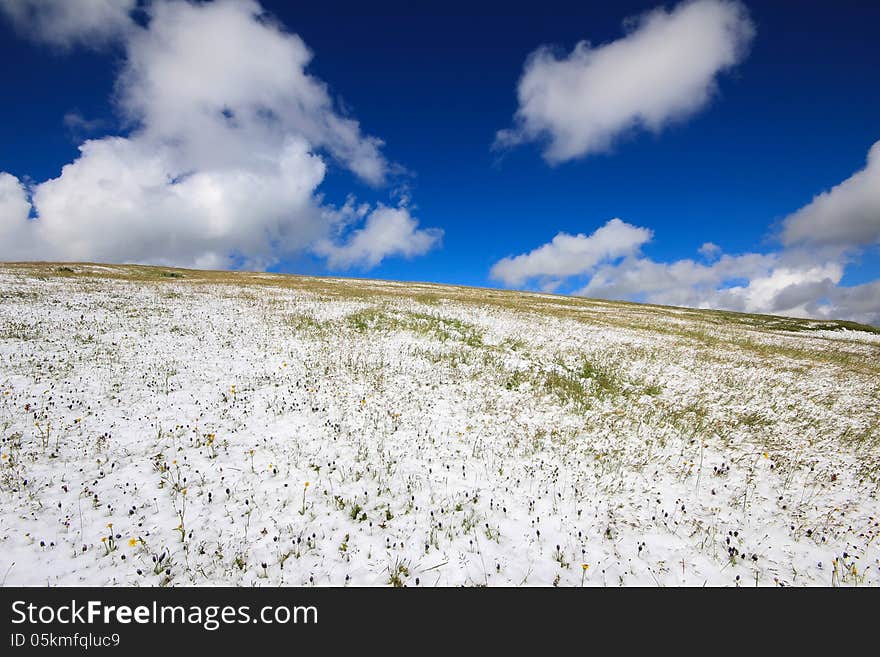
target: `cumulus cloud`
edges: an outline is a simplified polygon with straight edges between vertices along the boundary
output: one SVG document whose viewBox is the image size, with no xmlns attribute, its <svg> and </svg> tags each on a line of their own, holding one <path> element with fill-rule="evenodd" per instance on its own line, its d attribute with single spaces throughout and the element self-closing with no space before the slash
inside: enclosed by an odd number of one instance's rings
<svg viewBox="0 0 880 657">
<path fill-rule="evenodd" d="M 363 228 L 354 230 L 343 243 L 337 243 L 329 239 L 323 239 L 315 245 L 314 252 L 326 257 L 329 265 L 334 268 L 346 269 L 356 265 L 371 267 L 378 265 L 385 257 L 396 255 L 411 257 L 424 254 L 437 245 L 442 238 L 443 231 L 435 228 L 419 229 L 418 222 L 406 207 L 393 208 L 380 205 L 367 215 Z"/>
<path fill-rule="evenodd" d="M 606 263 L 597 269 L 587 285 L 576 294 L 608 298 L 636 299 L 648 302 L 675 305 L 699 306 L 708 293 L 713 292 L 721 283 L 767 275 L 775 261 L 774 257 L 757 254 L 746 254 L 739 256 L 722 255 L 715 263 L 707 264 L 690 259 L 683 259 L 670 263 L 663 263 L 642 257 L 628 259 L 619 263 Z"/>
<path fill-rule="evenodd" d="M 553 284 L 548 288 L 548 280 L 571 277 L 588 273 L 600 262 L 616 259 L 636 253 L 642 245 L 649 241 L 653 234 L 649 229 L 637 227 L 616 218 L 611 220 L 588 236 L 584 234 L 572 235 L 560 232 L 549 242 L 527 253 L 502 259 L 493 266 L 490 273 L 491 278 L 512 286 L 521 286 L 531 279 L 543 279 L 545 289 L 553 289 Z"/>
<path fill-rule="evenodd" d="M 328 171 L 328 158 L 374 186 L 384 183 L 391 167 L 381 152 L 381 140 L 363 134 L 357 122 L 336 112 L 326 85 L 305 71 L 313 55 L 298 36 L 286 32 L 266 17 L 254 0 L 219 0 L 213 3 L 157 0 L 149 5 L 146 27 L 134 26 L 125 36 L 126 57 L 117 85 L 118 104 L 131 128 L 130 134 L 85 141 L 77 159 L 63 167 L 59 176 L 30 187 L 34 218 L 16 208 L 0 206 L 0 234 L 10 236 L 0 244 L 0 259 L 33 258 L 140 262 L 199 267 L 266 267 L 291 254 L 315 251 L 314 246 L 352 226 L 351 213 L 326 206 L 318 190 Z M 433 230 L 419 230 L 411 217 L 408 232 L 389 230 L 383 216 L 395 209 L 382 206 L 371 232 L 369 223 L 363 230 L 373 235 L 386 227 L 384 240 L 351 235 L 352 259 L 324 249 L 331 261 L 375 264 L 389 254 L 415 254 Z"/>
<path fill-rule="evenodd" d="M 123 36 L 135 26 L 131 16 L 138 0 L 0 0 L 0 11 L 5 14 L 20 33 L 32 40 L 63 48 L 69 48 L 75 45 L 84 45 L 94 48 L 101 47 Z"/>
<path fill-rule="evenodd" d="M 154 144 L 139 139 L 107 138 L 83 143 L 79 159 L 64 167 L 60 176 L 36 186 L 32 198 L 39 217 L 29 223 L 32 244 L 37 244 L 51 259 L 141 262 L 209 268 L 229 267 L 239 261 L 251 268 L 261 268 L 270 264 L 285 244 L 301 245 L 321 235 L 321 219 L 312 195 L 324 176 L 325 166 L 318 156 L 310 154 L 305 141 L 291 137 L 277 155 L 260 166 L 232 167 L 180 174 L 175 160 L 179 155 L 173 148 L 157 149 Z"/>
<path fill-rule="evenodd" d="M 782 241 L 787 246 L 806 244 L 851 250 L 880 243 L 880 140 L 873 145 L 868 154 L 866 167 L 831 189 L 818 195 L 808 204 L 783 220 Z"/>
<path fill-rule="evenodd" d="M 660 262 L 641 254 L 641 246 L 650 240 L 653 231 L 613 219 L 589 236 L 560 234 L 552 241 L 526 254 L 501 260 L 491 270 L 491 277 L 512 286 L 521 286 L 536 280 L 540 290 L 554 290 L 566 283 L 574 295 L 687 307 L 724 309 L 742 312 L 779 314 L 799 317 L 840 318 L 880 325 L 880 281 L 858 286 L 844 287 L 840 285 L 847 263 L 839 258 L 822 257 L 816 251 L 796 249 L 764 253 L 724 254 L 716 244 L 704 243 L 698 251 L 702 259 L 685 258 L 669 262 Z M 571 290 L 573 284 L 585 274 L 589 279 L 586 285 Z"/>
<path fill-rule="evenodd" d="M 776 253 L 766 254 L 748 253 L 734 256 L 724 254 L 712 264 L 700 263 L 688 258 L 668 263 L 661 263 L 648 258 L 637 258 L 599 268 L 586 286 L 575 293 L 584 296 L 618 299 L 631 299 L 657 304 L 734 310 L 743 312 L 774 313 L 808 316 L 814 314 L 808 308 L 811 302 L 824 295 L 841 280 L 843 267 L 833 262 L 811 265 L 794 265 Z"/>
<path fill-rule="evenodd" d="M 23 260 L 28 258 L 30 247 L 26 244 L 29 212 L 31 208 L 24 185 L 14 176 L 4 172 L 0 172 L 0 244 L 18 244 L 21 249 L 19 258 Z"/>
<path fill-rule="evenodd" d="M 306 135 L 313 147 L 325 147 L 335 158 L 369 183 L 381 184 L 388 172 L 388 163 L 380 152 L 381 140 L 362 134 L 357 121 L 337 114 L 325 84 L 305 71 L 313 55 L 299 36 L 285 32 L 263 18 L 261 6 L 253 0 L 220 0 L 210 4 L 199 5 L 186 2 L 158 2 L 152 5 L 149 29 L 136 31 L 129 40 L 127 61 L 118 83 L 119 101 L 128 118 L 142 126 L 141 136 L 159 142 L 174 142 L 189 166 L 197 167 L 264 158 L 267 151 L 276 151 L 286 134 Z"/>
<path fill-rule="evenodd" d="M 589 236 L 559 234 L 553 241 L 524 254 L 499 260 L 492 268 L 489 276 L 513 287 L 536 282 L 539 290 L 555 290 L 564 286 L 572 293 L 583 296 L 648 302 L 658 304 L 832 319 L 848 319 L 880 326 L 880 280 L 853 286 L 841 285 L 846 269 L 858 256 L 880 245 L 880 140 L 869 149 L 866 166 L 836 186 L 816 196 L 810 203 L 782 220 L 778 248 L 767 253 L 726 254 L 715 242 L 704 242 L 697 251 L 699 258 L 684 258 L 670 262 L 659 262 L 643 255 L 640 248 L 652 238 L 652 230 L 613 219 Z M 578 282 L 578 276 L 589 276 L 586 286 Z"/>
<path fill-rule="evenodd" d="M 816 316 L 833 318 L 838 317 L 843 317 L 880 327 L 880 280 L 859 285 L 847 287 L 837 287 L 829 291 L 827 302 L 818 301 L 814 303 L 813 310 Z"/>
<path fill-rule="evenodd" d="M 560 57 L 547 47 L 541 47 L 528 57 L 518 88 L 518 105 L 513 128 L 497 132 L 496 146 L 505 147 L 536 140 L 548 142 L 543 155 L 552 164 L 607 150 L 619 136 L 639 127 L 658 132 L 669 123 L 689 117 L 705 106 L 715 92 L 717 75 L 742 61 L 755 32 L 744 5 L 731 0 L 692 0 L 680 4 L 671 10 L 659 8 L 625 22 L 626 35 L 618 40 L 595 47 L 585 41 L 578 43 L 570 54 Z"/>
</svg>

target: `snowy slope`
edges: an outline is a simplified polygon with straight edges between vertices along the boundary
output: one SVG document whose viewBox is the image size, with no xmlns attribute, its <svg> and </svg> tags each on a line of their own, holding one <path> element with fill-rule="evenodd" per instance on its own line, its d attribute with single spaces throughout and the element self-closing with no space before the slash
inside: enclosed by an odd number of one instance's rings
<svg viewBox="0 0 880 657">
<path fill-rule="evenodd" d="M 114 266 L 0 265 L 0 582 L 6 585 L 555 585 L 880 585 L 880 338 L 859 326 L 430 285 Z"/>
</svg>

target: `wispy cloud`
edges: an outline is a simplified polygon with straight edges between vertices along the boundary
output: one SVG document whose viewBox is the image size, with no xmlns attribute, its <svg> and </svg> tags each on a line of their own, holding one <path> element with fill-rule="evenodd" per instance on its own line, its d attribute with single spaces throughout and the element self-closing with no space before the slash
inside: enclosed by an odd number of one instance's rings
<svg viewBox="0 0 880 657">
<path fill-rule="evenodd" d="M 137 5 L 137 0 L 0 0 L 0 11 L 6 14 L 16 29 L 24 36 L 38 42 L 65 49 L 78 45 L 93 48 L 100 48 L 121 38 L 136 27 L 130 15 Z"/>
</svg>

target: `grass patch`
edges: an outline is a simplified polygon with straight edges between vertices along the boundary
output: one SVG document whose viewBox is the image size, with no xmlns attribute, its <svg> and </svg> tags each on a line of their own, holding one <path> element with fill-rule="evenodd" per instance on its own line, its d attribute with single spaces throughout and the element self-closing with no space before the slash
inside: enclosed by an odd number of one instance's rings
<svg viewBox="0 0 880 657">
<path fill-rule="evenodd" d="M 563 404 L 570 404 L 579 410 L 585 410 L 590 408 L 592 399 L 589 389 L 581 379 L 569 372 L 550 371 L 543 374 L 543 385 L 545 390 L 556 397 Z"/>
<path fill-rule="evenodd" d="M 577 374 L 580 378 L 590 380 L 600 395 L 615 394 L 619 393 L 621 389 L 621 383 L 618 376 L 610 370 L 598 366 L 593 362 L 584 360 L 577 371 Z"/>
<path fill-rule="evenodd" d="M 386 307 L 372 307 L 348 315 L 345 320 L 347 325 L 354 330 L 363 333 L 370 331 L 406 331 L 440 342 L 460 342 L 470 347 L 479 348 L 484 346 L 481 330 L 473 325 L 454 318 L 443 317 L 431 314 L 408 312 L 396 312 Z"/>
<path fill-rule="evenodd" d="M 285 317 L 285 323 L 297 333 L 301 333 L 312 334 L 321 332 L 325 328 L 325 324 L 310 315 L 299 313 L 290 314 Z"/>
</svg>

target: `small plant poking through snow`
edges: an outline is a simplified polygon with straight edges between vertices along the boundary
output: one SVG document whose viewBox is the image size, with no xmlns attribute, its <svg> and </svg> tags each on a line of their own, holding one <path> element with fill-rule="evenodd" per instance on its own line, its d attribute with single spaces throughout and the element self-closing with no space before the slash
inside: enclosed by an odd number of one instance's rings
<svg viewBox="0 0 880 657">
<path fill-rule="evenodd" d="M 614 586 L 622 585 L 877 586 L 880 581 L 880 336 L 871 326 L 612 303 L 547 295 L 415 284 L 125 266 L 0 264 L 0 571 L 5 585 Z"/>
</svg>

